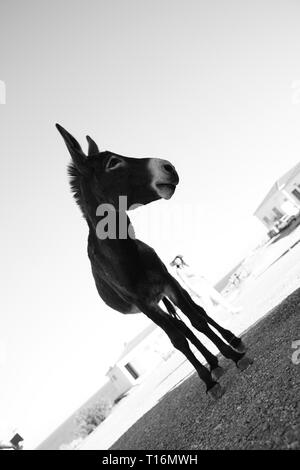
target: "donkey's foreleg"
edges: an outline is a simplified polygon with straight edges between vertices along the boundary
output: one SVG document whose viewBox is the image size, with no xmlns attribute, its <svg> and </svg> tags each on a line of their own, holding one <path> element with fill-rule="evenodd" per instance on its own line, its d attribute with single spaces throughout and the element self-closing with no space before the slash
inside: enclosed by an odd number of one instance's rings
<svg viewBox="0 0 300 470">
<path fill-rule="evenodd" d="M 233 349 L 233 346 L 238 347 L 242 341 L 238 338 L 230 331 L 223 328 L 208 316 L 202 307 L 198 306 L 176 280 L 170 276 L 170 282 L 169 287 L 167 290 L 167 294 L 170 298 L 189 319 L 194 327 L 199 331 L 206 335 L 217 347 L 222 354 L 227 358 L 233 360 L 239 368 L 244 369 L 252 362 L 246 358 L 242 361 L 241 361 L 244 356 L 244 352 Z M 231 346 L 227 345 L 209 326 L 208 323 L 210 323 L 223 337 Z"/>
<path fill-rule="evenodd" d="M 181 322 L 176 322 L 174 318 L 164 312 L 158 305 L 152 306 L 139 305 L 142 312 L 156 324 L 163 329 L 170 339 L 175 348 L 182 352 L 196 370 L 201 380 L 205 383 L 207 392 L 215 398 L 223 396 L 224 390 L 213 378 L 211 374 L 206 367 L 203 366 L 190 349 L 189 344 L 181 326 Z"/>
<path fill-rule="evenodd" d="M 215 321 L 204 312 L 205 317 L 208 323 L 215 328 L 230 345 L 231 346 L 238 351 L 242 353 L 245 353 L 247 349 L 246 345 L 243 343 L 242 339 L 236 336 L 229 330 L 225 329 L 222 327 Z M 201 307 L 194 303 L 196 309 L 201 309 Z"/>
</svg>

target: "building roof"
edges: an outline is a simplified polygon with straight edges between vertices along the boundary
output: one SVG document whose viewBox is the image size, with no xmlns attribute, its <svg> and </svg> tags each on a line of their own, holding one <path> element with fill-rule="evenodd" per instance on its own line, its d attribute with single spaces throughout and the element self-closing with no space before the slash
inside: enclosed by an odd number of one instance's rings
<svg viewBox="0 0 300 470">
<path fill-rule="evenodd" d="M 271 188 L 261 203 L 256 210 L 254 214 L 258 214 L 257 213 L 264 205 L 267 202 L 279 191 L 285 187 L 290 181 L 293 177 L 300 173 L 300 162 L 299 162 L 287 172 L 276 181 L 275 183 Z"/>
</svg>

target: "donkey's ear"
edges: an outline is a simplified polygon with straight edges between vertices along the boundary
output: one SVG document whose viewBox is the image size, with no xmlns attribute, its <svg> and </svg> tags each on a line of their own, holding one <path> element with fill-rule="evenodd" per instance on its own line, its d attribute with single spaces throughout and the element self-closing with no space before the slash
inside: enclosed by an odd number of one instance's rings
<svg viewBox="0 0 300 470">
<path fill-rule="evenodd" d="M 76 139 L 67 131 L 63 127 L 56 123 L 56 127 L 62 136 L 69 151 L 75 166 L 83 174 L 88 174 L 87 158 Z"/>
<path fill-rule="evenodd" d="M 95 155 L 99 153 L 99 150 L 97 145 L 93 139 L 91 139 L 91 137 L 87 135 L 86 138 L 88 142 L 88 156 Z"/>
</svg>

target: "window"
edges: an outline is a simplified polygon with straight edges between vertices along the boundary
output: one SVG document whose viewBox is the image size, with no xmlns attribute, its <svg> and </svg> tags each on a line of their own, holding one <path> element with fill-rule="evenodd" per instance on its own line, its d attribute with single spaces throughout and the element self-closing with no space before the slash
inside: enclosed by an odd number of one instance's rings
<svg viewBox="0 0 300 470">
<path fill-rule="evenodd" d="M 292 192 L 293 195 L 299 200 L 300 200 L 300 191 L 298 189 L 294 189 Z"/>
<path fill-rule="evenodd" d="M 136 379 L 140 376 L 139 375 L 138 373 L 130 363 L 127 363 L 125 366 L 125 367 L 130 374 L 131 374 L 134 379 Z"/>
<path fill-rule="evenodd" d="M 265 216 L 264 218 L 263 216 L 263 220 L 267 225 L 271 223 L 270 222 L 269 218 Z"/>
</svg>

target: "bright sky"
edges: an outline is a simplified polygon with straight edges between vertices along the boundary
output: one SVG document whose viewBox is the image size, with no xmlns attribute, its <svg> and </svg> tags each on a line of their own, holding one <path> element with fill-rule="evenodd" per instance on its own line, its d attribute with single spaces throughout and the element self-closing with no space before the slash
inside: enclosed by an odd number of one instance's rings
<svg viewBox="0 0 300 470">
<path fill-rule="evenodd" d="M 59 122 L 84 143 L 85 133 L 93 136 L 102 150 L 108 149 L 127 156 L 154 156 L 169 159 L 177 168 L 181 181 L 171 201 L 158 201 L 131 214 L 138 236 L 153 246 L 166 263 L 179 251 L 195 269 L 216 282 L 261 238 L 264 231 L 252 214 L 275 180 L 300 160 L 300 56 L 299 1 L 227 0 L 63 0 L 10 0 L 0 4 L 0 80 L 5 81 L 7 89 L 6 105 L 0 104 L 1 252 L 0 406 L 0 439 L 6 437 L 7 431 L 16 428 L 24 437 L 29 448 L 39 443 L 101 385 L 104 374 L 126 342 L 146 324 L 142 316 L 125 317 L 105 307 L 95 289 L 86 252 L 87 227 L 70 195 L 66 170 L 69 156 L 53 123 Z"/>
</svg>

